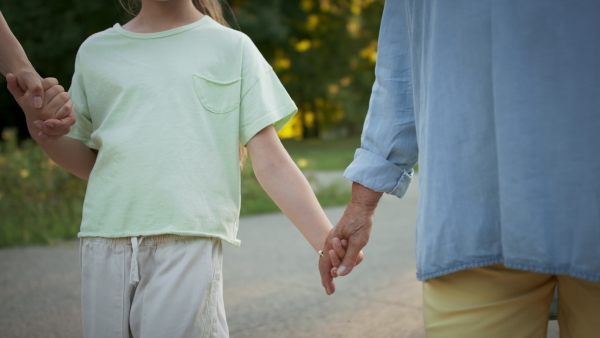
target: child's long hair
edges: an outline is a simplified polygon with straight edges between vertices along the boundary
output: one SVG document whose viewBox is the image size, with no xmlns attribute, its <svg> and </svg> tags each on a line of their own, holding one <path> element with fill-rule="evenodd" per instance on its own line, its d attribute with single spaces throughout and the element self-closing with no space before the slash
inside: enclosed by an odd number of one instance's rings
<svg viewBox="0 0 600 338">
<path fill-rule="evenodd" d="M 203 14 L 209 16 L 217 22 L 226 27 L 230 27 L 224 17 L 222 5 L 220 0 L 192 0 L 193 5 Z M 135 16 L 139 12 L 140 0 L 119 0 L 121 5 L 130 15 Z M 240 142 L 239 147 L 239 162 L 241 168 L 247 156 L 246 149 Z"/>
</svg>

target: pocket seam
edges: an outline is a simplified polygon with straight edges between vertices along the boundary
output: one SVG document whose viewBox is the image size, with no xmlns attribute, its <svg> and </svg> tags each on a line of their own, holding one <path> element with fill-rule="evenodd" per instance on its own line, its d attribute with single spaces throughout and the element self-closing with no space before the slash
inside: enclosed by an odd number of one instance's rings
<svg viewBox="0 0 600 338">
<path fill-rule="evenodd" d="M 194 89 L 199 100 L 205 109 L 212 113 L 217 114 L 223 114 L 228 113 L 234 110 L 239 106 L 240 100 L 239 98 L 230 105 L 222 109 L 218 109 L 211 105 L 206 96 L 205 90 L 201 90 L 203 85 L 206 85 L 207 89 L 211 85 L 223 86 L 224 87 L 235 85 L 241 81 L 241 77 L 233 80 L 218 81 L 220 80 L 213 80 L 203 76 L 197 74 L 193 74 L 194 84 Z M 199 80 L 204 82 L 199 84 Z"/>
</svg>

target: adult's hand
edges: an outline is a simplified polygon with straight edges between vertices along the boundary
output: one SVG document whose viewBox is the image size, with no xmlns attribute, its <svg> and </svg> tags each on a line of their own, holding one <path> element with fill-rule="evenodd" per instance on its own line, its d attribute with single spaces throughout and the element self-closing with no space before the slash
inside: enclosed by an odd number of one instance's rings
<svg viewBox="0 0 600 338">
<path fill-rule="evenodd" d="M 12 73 L 15 77 L 18 85 L 23 92 L 30 91 L 32 98 L 32 103 L 35 108 L 41 108 L 43 103 L 44 95 L 44 88 L 42 84 L 42 78 L 32 69 L 23 68 L 23 69 L 16 70 Z M 7 82 L 8 80 L 8 74 L 7 76 Z"/>
<path fill-rule="evenodd" d="M 54 140 L 69 133 L 72 125 L 75 124 L 75 116 L 73 113 L 73 103 L 69 97 L 68 93 L 64 93 L 53 98 L 45 98 L 46 100 L 42 100 L 42 106 L 38 107 L 34 106 L 36 110 L 35 118 L 35 124 L 38 128 L 40 137 L 47 140 Z M 6 80 L 8 89 L 15 99 L 20 104 L 24 111 L 29 111 L 24 107 L 21 99 L 27 94 L 29 97 L 36 94 L 29 89 L 24 89 L 17 78 L 12 74 L 6 74 Z M 39 80 L 43 92 L 58 84 L 58 81 L 54 78 L 47 78 Z M 59 109 L 43 109 L 50 103 L 54 106 L 58 105 Z M 59 86 L 62 93 L 64 88 Z"/>
<path fill-rule="evenodd" d="M 44 139 L 49 140 L 56 139 L 65 135 L 69 132 L 70 128 L 76 121 L 72 110 L 73 104 L 68 95 L 61 86 L 58 85 L 58 81 L 54 78 L 50 78 L 42 79 L 40 82 L 44 91 L 52 91 L 51 97 L 45 96 L 41 108 L 33 107 L 32 102 L 23 99 L 35 95 L 31 91 L 27 91 L 22 88 L 13 74 L 7 74 L 7 87 L 15 99 L 20 104 L 22 109 L 26 112 L 30 112 L 28 118 L 34 119 L 36 127 L 39 129 L 39 136 Z"/>
<path fill-rule="evenodd" d="M 335 287 L 333 283 L 333 278 L 339 276 L 344 276 L 350 273 L 353 269 L 362 259 L 362 250 L 368 242 L 372 228 L 374 215 L 377 204 L 383 193 L 373 191 L 357 183 L 353 183 L 351 200 L 346 209 L 341 219 L 328 235 L 324 247 L 323 252 L 329 256 L 323 257 L 319 260 L 319 268 L 323 285 L 328 296 L 335 292 Z M 339 254 L 341 245 L 336 244 L 342 240 L 348 240 L 348 246 L 344 253 L 343 258 L 339 267 L 335 268 L 335 258 L 331 251 Z"/>
</svg>

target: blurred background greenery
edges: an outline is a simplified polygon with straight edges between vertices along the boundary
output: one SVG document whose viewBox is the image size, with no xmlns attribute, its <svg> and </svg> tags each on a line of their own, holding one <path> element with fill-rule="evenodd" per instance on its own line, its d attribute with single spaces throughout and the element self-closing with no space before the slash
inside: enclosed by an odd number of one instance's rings
<svg viewBox="0 0 600 338">
<path fill-rule="evenodd" d="M 231 26 L 249 35 L 272 66 L 299 108 L 297 116 L 280 134 L 285 146 L 316 189 L 319 200 L 325 206 L 346 204 L 349 197 L 348 189 L 336 183 L 323 185 L 312 174 L 321 171 L 341 171 L 349 164 L 360 142 L 359 137 L 366 113 L 374 74 L 377 38 L 384 0 L 228 0 L 231 10 L 227 16 Z M 81 208 L 86 184 L 58 167 L 28 138 L 23 114 L 8 91 L 4 89 L 0 91 L 0 203 L 0 246 L 34 243 L 48 243 L 76 236 L 81 216 Z M 70 85 L 77 49 L 88 36 L 112 26 L 116 22 L 124 24 L 131 18 L 120 6 L 117 0 L 100 0 L 89 2 L 70 0 L 3 0 L 0 9 L 34 66 L 43 77 L 55 76 L 66 89 Z M 244 168 L 242 183 L 242 215 L 276 211 L 276 207 L 257 184 L 250 164 Z"/>
</svg>

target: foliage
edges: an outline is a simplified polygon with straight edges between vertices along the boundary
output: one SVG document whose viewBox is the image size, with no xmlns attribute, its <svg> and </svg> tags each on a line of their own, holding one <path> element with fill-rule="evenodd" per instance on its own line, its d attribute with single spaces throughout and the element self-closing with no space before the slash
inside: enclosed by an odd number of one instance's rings
<svg viewBox="0 0 600 338">
<path fill-rule="evenodd" d="M 367 109 L 371 86 L 374 80 L 373 70 L 376 53 L 376 42 L 384 0 L 263 0 L 257 1 L 243 0 L 229 1 L 236 17 L 229 16 L 232 27 L 238 27 L 252 38 L 275 70 L 300 109 L 300 120 L 306 137 L 318 136 L 328 129 L 346 126 L 350 133 L 359 131 Z M 76 52 L 82 42 L 93 33 L 107 29 L 117 22 L 124 24 L 130 17 L 120 8 L 117 0 L 101 0 L 90 2 L 71 0 L 44 1 L 40 0 L 7 0 L 0 3 L 0 8 L 15 36 L 19 39 L 32 63 L 41 75 L 56 77 L 66 89 L 70 86 Z M 23 116 L 7 90 L 0 90 L 0 131 L 6 126 L 17 126 L 22 133 L 26 133 Z"/>
<path fill-rule="evenodd" d="M 295 159 L 296 163 L 302 170 L 339 171 L 344 170 L 353 160 L 356 149 L 360 147 L 360 137 L 353 137 L 351 138 L 342 138 L 330 140 L 309 139 L 309 140 L 298 141 L 291 139 L 283 140 L 283 144 L 290 155 Z"/>
<path fill-rule="evenodd" d="M 30 140 L 25 141 L 21 146 L 17 146 L 16 133 L 15 129 L 6 129 L 1 133 L 4 142 L 0 143 L 0 246 L 27 243 L 46 243 L 75 236 L 78 230 L 81 219 L 81 212 L 86 182 L 75 177 L 59 167 L 44 154 L 40 147 Z"/>
<path fill-rule="evenodd" d="M 240 6 L 234 7 L 241 29 L 251 37 L 261 51 L 270 62 L 299 108 L 299 115 L 304 128 L 304 137 L 319 137 L 323 129 L 345 125 L 351 134 L 355 134 L 363 123 L 374 78 L 373 68 L 375 63 L 377 38 L 383 5 L 383 0 L 264 0 L 262 1 L 243 1 Z"/>
</svg>

